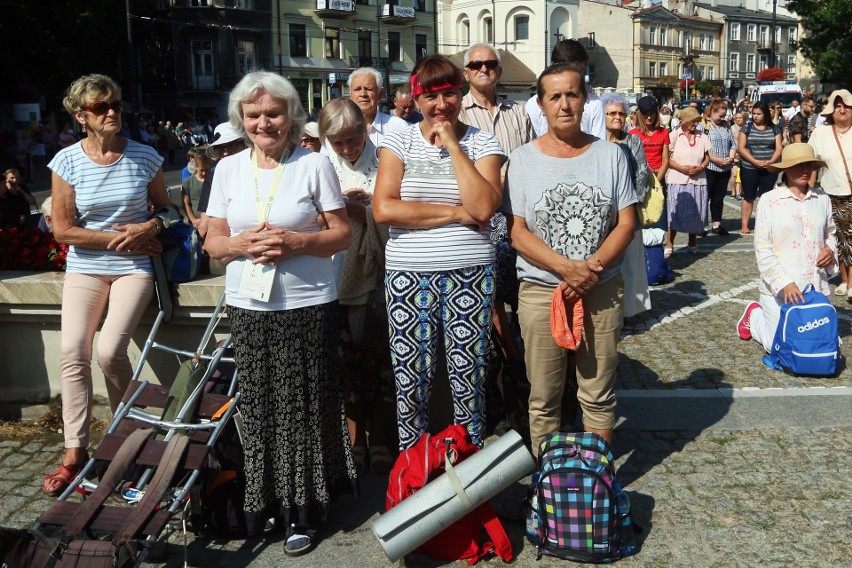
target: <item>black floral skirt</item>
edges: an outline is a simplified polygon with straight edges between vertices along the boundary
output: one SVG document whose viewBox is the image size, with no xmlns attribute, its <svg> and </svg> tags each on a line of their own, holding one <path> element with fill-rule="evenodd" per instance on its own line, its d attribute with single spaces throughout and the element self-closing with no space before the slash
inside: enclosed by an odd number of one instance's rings
<svg viewBox="0 0 852 568">
<path fill-rule="evenodd" d="M 275 312 L 247 310 L 229 306 L 228 312 L 234 341 L 235 357 L 241 395 L 240 411 L 244 418 L 245 434 L 244 446 L 246 487 L 245 510 L 250 513 L 270 512 L 280 507 L 283 512 L 297 508 L 302 511 L 319 507 L 323 516 L 337 491 L 355 492 L 357 476 L 350 449 L 339 376 L 340 366 L 337 344 L 336 303 L 320 305 Z"/>
</svg>

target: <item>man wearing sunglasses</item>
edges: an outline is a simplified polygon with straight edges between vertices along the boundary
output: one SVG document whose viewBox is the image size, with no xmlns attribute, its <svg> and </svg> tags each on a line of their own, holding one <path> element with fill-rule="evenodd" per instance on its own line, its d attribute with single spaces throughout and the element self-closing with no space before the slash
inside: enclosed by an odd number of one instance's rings
<svg viewBox="0 0 852 568">
<path fill-rule="evenodd" d="M 554 47 L 551 54 L 551 65 L 557 63 L 567 63 L 575 65 L 583 77 L 587 76 L 589 55 L 586 50 L 577 39 L 566 39 L 558 42 Z M 586 133 L 605 140 L 607 139 L 605 116 L 603 105 L 599 97 L 593 95 L 591 89 L 587 88 L 588 96 L 584 106 L 581 124 L 581 130 Z M 541 136 L 548 130 L 547 121 L 538 105 L 537 95 L 534 94 L 525 104 L 525 108 L 531 120 L 537 136 Z"/>
<path fill-rule="evenodd" d="M 502 60 L 500 54 L 490 45 L 483 43 L 476 43 L 469 47 L 464 56 L 464 75 L 469 84 L 469 92 L 462 98 L 462 110 L 459 118 L 463 122 L 494 134 L 507 156 L 516 148 L 531 141 L 535 136 L 532 124 L 523 106 L 497 95 L 497 84 L 502 74 Z M 504 162 L 501 172 L 505 175 L 507 162 Z"/>
</svg>

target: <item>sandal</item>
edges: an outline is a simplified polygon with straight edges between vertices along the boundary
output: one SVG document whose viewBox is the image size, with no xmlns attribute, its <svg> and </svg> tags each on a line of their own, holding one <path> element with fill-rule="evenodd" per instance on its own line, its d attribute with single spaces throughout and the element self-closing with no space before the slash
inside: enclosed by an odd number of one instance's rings
<svg viewBox="0 0 852 568">
<path fill-rule="evenodd" d="M 388 475 L 393 466 L 393 462 L 388 447 L 383 445 L 377 445 L 375 446 L 370 446 L 369 450 L 371 471 L 376 475 L 381 476 Z"/>
<path fill-rule="evenodd" d="M 664 248 L 664 258 L 669 258 L 673 253 L 673 249 L 671 248 Z"/>
<path fill-rule="evenodd" d="M 836 296 L 843 296 L 847 295 L 847 283 L 844 282 L 839 285 L 836 288 L 834 292 Z"/>
<path fill-rule="evenodd" d="M 367 447 L 364 445 L 356 445 L 351 448 L 353 460 L 355 465 L 356 473 L 359 475 L 363 473 L 366 468 L 367 458 Z"/>
<path fill-rule="evenodd" d="M 77 476 L 86 462 L 79 464 L 72 464 L 68 465 L 62 464 L 56 470 L 45 476 L 42 488 L 43 492 L 51 496 L 58 496 L 63 493 Z M 60 483 L 52 490 L 48 490 L 45 485 L 51 481 Z"/>
</svg>

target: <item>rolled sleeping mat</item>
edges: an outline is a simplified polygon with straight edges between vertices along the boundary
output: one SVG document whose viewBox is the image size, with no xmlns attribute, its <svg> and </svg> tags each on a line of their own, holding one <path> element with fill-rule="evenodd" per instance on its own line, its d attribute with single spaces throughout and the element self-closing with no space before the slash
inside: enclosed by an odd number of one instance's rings
<svg viewBox="0 0 852 568">
<path fill-rule="evenodd" d="M 372 528 L 386 556 L 394 563 L 488 500 L 535 469 L 535 462 L 519 434 L 512 430 L 427 484 L 414 494 L 373 521 Z"/>
</svg>

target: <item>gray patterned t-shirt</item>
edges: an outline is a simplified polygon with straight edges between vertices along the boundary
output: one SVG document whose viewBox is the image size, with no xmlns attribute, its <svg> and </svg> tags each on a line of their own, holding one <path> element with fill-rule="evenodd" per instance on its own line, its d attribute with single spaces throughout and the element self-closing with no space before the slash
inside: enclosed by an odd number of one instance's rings
<svg viewBox="0 0 852 568">
<path fill-rule="evenodd" d="M 557 158 L 544 155 L 530 143 L 511 152 L 503 204 L 501 210 L 505 213 L 524 218 L 530 231 L 562 255 L 572 259 L 587 259 L 597 250 L 617 223 L 618 212 L 637 201 L 627 158 L 618 145 L 597 138 L 587 151 L 575 158 Z M 560 279 L 557 275 L 533 265 L 518 254 L 518 279 L 551 286 L 557 285 Z M 621 272 L 621 259 L 606 268 L 599 277 L 602 284 Z"/>
</svg>

